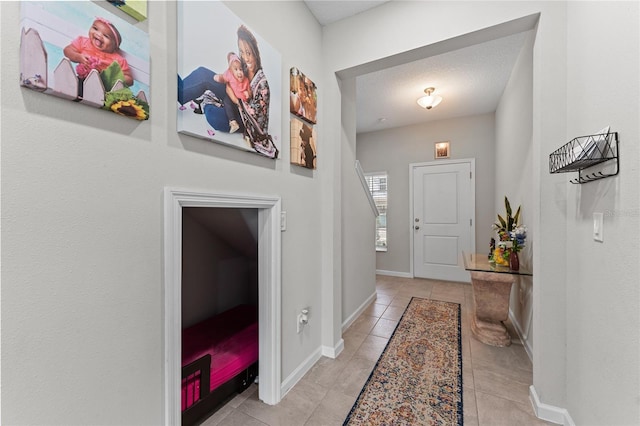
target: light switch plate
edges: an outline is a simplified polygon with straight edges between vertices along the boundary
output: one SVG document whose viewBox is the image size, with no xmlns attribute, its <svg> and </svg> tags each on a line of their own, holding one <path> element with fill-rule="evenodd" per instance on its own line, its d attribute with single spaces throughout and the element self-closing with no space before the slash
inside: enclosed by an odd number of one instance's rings
<svg viewBox="0 0 640 426">
<path fill-rule="evenodd" d="M 281 211 L 280 225 L 281 231 L 286 231 L 286 211 Z"/>
<path fill-rule="evenodd" d="M 593 215 L 593 239 L 596 241 L 603 242 L 603 213 L 601 212 L 594 212 Z"/>
</svg>

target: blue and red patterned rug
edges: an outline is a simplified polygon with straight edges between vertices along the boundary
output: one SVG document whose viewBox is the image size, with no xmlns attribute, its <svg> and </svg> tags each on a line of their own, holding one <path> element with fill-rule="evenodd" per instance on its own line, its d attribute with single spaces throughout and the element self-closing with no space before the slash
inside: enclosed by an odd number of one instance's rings
<svg viewBox="0 0 640 426">
<path fill-rule="evenodd" d="M 345 425 L 463 425 L 462 388 L 462 373 L 460 304 L 417 298 L 413 297 L 344 423 Z"/>
</svg>

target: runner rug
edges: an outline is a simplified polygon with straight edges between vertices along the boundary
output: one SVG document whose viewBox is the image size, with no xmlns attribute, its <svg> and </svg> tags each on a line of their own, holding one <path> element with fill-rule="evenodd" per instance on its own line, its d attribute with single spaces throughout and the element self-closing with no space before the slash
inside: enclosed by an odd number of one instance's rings
<svg viewBox="0 0 640 426">
<path fill-rule="evenodd" d="M 460 304 L 418 298 L 414 297 L 406 309 L 393 334 L 345 421 L 343 425 L 463 425 L 462 388 L 462 370 L 460 312 Z"/>
</svg>

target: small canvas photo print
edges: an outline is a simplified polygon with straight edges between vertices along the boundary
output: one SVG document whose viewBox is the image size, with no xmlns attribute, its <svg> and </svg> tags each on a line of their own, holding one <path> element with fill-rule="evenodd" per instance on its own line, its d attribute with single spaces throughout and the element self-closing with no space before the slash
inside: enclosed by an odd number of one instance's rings
<svg viewBox="0 0 640 426">
<path fill-rule="evenodd" d="M 316 124 L 317 106 L 317 89 L 315 83 L 295 67 L 290 68 L 290 112 L 312 124 Z"/>
<path fill-rule="evenodd" d="M 315 128 L 307 123 L 297 118 L 293 117 L 291 119 L 291 133 L 290 137 L 291 141 L 291 147 L 290 145 L 291 154 L 290 163 L 311 169 L 316 169 L 317 154 L 316 140 L 317 142 L 317 136 Z"/>
<path fill-rule="evenodd" d="M 450 144 L 447 140 L 447 142 L 436 142 L 435 145 L 435 151 L 434 156 L 436 159 L 449 158 L 450 154 L 449 150 L 450 148 Z"/>
<path fill-rule="evenodd" d="M 144 121 L 149 118 L 149 87 L 150 77 L 149 54 L 149 35 L 110 12 L 99 4 L 89 1 L 22 1 L 21 8 L 20 83 L 24 87 L 96 108 L 102 108 L 120 115 Z M 105 7 L 112 8 L 106 1 Z"/>
</svg>

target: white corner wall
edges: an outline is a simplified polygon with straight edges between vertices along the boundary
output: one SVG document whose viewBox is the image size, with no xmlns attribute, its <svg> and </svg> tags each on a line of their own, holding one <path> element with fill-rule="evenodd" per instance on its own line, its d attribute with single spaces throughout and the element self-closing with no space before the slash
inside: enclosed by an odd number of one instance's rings
<svg viewBox="0 0 640 426">
<path fill-rule="evenodd" d="M 308 171 L 289 164 L 288 103 L 282 102 L 282 158 L 277 161 L 176 133 L 176 2 L 149 2 L 148 21 L 144 22 L 151 38 L 151 120 L 139 122 L 19 87 L 19 2 L 0 2 L 2 66 L 0 72 L 2 139 L 2 347 L 2 424 L 116 424 L 163 425 L 163 233 L 163 189 L 167 186 L 217 192 L 234 192 L 281 197 L 283 210 L 287 211 L 287 230 L 282 235 L 282 381 L 321 347 L 324 286 L 333 285 L 334 268 L 326 268 L 324 247 L 333 243 L 334 224 L 324 218 L 333 216 L 333 204 L 324 199 L 333 195 L 332 140 L 324 137 L 324 69 L 321 54 L 321 28 L 302 2 L 228 2 L 228 6 L 250 27 L 282 54 L 282 75 L 268 78 L 281 78 L 284 99 L 289 83 L 288 70 L 295 65 L 317 84 L 320 103 L 318 118 L 318 171 Z M 308 305 L 312 314 L 307 332 L 302 337 L 295 332 L 295 313 Z M 202 43 L 208 44 L 205 30 Z"/>
<path fill-rule="evenodd" d="M 497 221 L 496 214 L 505 215 L 504 197 L 507 196 L 514 211 L 521 205 L 520 224 L 527 226 L 528 234 L 524 250 L 519 254 L 521 264 L 525 267 L 532 269 L 534 237 L 537 233 L 534 220 L 535 200 L 533 189 L 534 172 L 533 165 L 533 51 L 535 32 L 530 30 L 528 36 L 517 59 L 496 111 L 496 130 L 495 151 L 496 171 L 494 184 L 495 192 L 491 224 Z M 533 329 L 532 325 L 533 311 L 533 278 L 518 276 L 512 288 L 510 303 L 511 318 L 531 358 L 533 348 Z"/>
<path fill-rule="evenodd" d="M 367 301 L 373 300 L 376 288 L 375 215 L 370 205 L 366 194 L 355 168 L 356 157 L 355 106 L 355 79 L 351 78 L 342 81 L 340 86 L 342 95 L 341 118 L 343 129 L 342 158 L 341 162 L 342 174 L 342 285 L 341 296 L 342 301 L 341 322 L 343 326 L 347 325 L 359 311 Z"/>
</svg>

